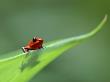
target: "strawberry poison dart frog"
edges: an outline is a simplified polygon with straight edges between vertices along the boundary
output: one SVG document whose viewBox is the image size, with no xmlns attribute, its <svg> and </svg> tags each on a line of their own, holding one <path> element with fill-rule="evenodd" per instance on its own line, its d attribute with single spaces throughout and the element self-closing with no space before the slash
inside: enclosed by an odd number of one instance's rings
<svg viewBox="0 0 110 82">
<path fill-rule="evenodd" d="M 29 50 L 35 50 L 43 48 L 42 43 L 43 45 L 43 39 L 38 37 L 35 37 L 30 41 L 29 42 L 25 47 L 22 47 L 22 49 L 24 53 L 29 52 Z"/>
</svg>

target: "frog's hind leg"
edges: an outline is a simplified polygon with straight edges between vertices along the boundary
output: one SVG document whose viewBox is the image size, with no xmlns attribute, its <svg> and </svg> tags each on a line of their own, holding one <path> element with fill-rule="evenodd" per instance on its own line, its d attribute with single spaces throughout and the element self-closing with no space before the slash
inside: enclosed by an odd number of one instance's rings
<svg viewBox="0 0 110 82">
<path fill-rule="evenodd" d="M 30 51 L 29 50 L 28 48 L 22 47 L 22 51 L 25 53 Z"/>
</svg>

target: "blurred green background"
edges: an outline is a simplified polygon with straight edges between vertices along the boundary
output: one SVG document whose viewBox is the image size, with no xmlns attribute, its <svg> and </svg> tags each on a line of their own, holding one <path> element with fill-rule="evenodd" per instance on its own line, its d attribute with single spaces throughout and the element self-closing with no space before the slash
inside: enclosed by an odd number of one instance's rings
<svg viewBox="0 0 110 82">
<path fill-rule="evenodd" d="M 0 0 L 0 52 L 1 58 L 6 53 L 12 52 L 19 49 L 23 46 L 34 36 L 39 36 L 43 38 L 44 38 L 45 42 L 48 42 L 54 40 L 70 37 L 77 36 L 88 32 L 96 27 L 103 18 L 105 14 L 106 14 L 110 15 L 110 0 Z M 37 75 L 31 80 L 28 82 L 68 82 L 66 81 L 73 82 L 109 82 L 110 80 L 110 30 L 109 26 L 110 26 L 109 22 L 110 16 L 108 20 L 108 21 L 102 30 L 94 37 L 85 42 L 79 46 L 66 52 L 65 53 L 50 64 L 41 72 Z"/>
</svg>

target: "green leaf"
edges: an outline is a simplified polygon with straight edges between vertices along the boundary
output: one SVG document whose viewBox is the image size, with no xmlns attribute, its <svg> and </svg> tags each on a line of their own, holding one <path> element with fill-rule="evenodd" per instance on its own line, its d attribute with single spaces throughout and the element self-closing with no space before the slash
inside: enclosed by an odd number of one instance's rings
<svg viewBox="0 0 110 82">
<path fill-rule="evenodd" d="M 101 22 L 95 29 L 88 33 L 77 37 L 70 37 L 72 38 L 63 39 L 55 41 L 45 44 L 44 45 L 44 49 L 36 50 L 37 51 L 32 51 L 28 53 L 23 53 L 21 52 L 23 51 L 19 50 L 13 53 L 11 53 L 11 55 L 14 54 L 17 56 L 1 59 L 0 62 L 0 82 L 26 82 L 30 80 L 35 74 L 37 74 L 45 67 L 59 56 L 64 52 L 73 47 L 74 47 L 79 44 L 83 41 L 95 35 L 103 26 L 106 22 L 107 20 L 107 16 L 106 14 L 104 18 Z M 19 52 L 20 54 L 17 53 Z"/>
</svg>

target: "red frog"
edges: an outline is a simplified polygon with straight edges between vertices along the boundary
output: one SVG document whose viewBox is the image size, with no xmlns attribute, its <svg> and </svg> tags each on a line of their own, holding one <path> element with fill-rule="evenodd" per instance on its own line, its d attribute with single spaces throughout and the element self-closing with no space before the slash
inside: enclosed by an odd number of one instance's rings
<svg viewBox="0 0 110 82">
<path fill-rule="evenodd" d="M 30 41 L 29 42 L 25 47 L 22 47 L 22 49 L 24 53 L 29 52 L 29 50 L 35 50 L 43 48 L 42 44 L 43 46 L 43 39 L 38 37 L 35 37 Z"/>
</svg>

